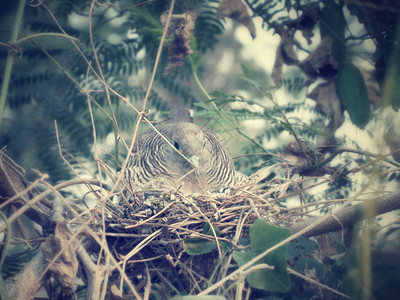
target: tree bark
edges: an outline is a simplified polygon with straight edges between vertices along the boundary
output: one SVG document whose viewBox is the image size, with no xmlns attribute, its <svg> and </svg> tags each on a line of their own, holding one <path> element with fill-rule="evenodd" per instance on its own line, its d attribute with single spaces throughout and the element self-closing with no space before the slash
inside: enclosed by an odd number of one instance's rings
<svg viewBox="0 0 400 300">
<path fill-rule="evenodd" d="M 316 236 L 332 232 L 338 231 L 343 229 L 352 227 L 356 222 L 363 219 L 363 208 L 364 204 L 359 204 L 350 206 L 342 210 L 333 216 L 329 217 L 326 221 L 310 229 L 304 236 L 309 237 Z M 375 201 L 375 214 L 379 215 L 399 209 L 400 209 L 400 191 L 377 199 Z M 305 228 L 313 223 L 321 217 L 316 217 L 304 221 L 293 224 L 289 227 L 293 233 L 295 233 Z"/>
</svg>

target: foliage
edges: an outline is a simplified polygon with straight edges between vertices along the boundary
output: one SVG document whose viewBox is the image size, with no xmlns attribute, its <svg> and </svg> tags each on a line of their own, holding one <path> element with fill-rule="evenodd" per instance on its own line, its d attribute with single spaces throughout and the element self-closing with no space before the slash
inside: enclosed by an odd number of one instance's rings
<svg viewBox="0 0 400 300">
<path fill-rule="evenodd" d="M 324 257 L 322 261 L 317 258 L 315 254 L 321 250 L 315 241 L 302 237 L 300 237 L 290 243 L 288 249 L 288 259 L 294 270 L 301 273 L 312 273 L 321 282 L 334 289 L 345 293 L 345 291 L 342 285 L 342 281 L 345 273 L 342 260 L 336 260 L 329 257 Z M 293 295 L 301 293 L 303 298 L 310 297 L 314 292 L 312 286 L 302 279 L 298 278 L 293 278 L 292 283 L 292 288 L 289 294 Z M 321 291 L 320 297 L 325 298 L 341 298 L 339 297 L 328 292 Z M 337 251 L 340 253 L 343 251 Z"/>
<path fill-rule="evenodd" d="M 287 245 L 284 245 L 258 261 L 259 262 L 273 268 L 272 270 L 265 267 L 251 272 L 246 277 L 246 279 L 253 288 L 263 290 L 274 292 L 286 292 L 290 290 L 290 280 L 286 271 L 286 260 Z M 250 229 L 250 233 L 251 247 L 250 251 L 244 253 L 237 251 L 233 251 L 233 258 L 239 266 L 243 266 L 265 251 L 274 246 L 286 238 L 290 237 L 290 231 L 286 229 L 271 225 L 262 220 L 256 220 Z"/>
<path fill-rule="evenodd" d="M 213 251 L 217 248 L 217 246 L 216 242 L 207 240 L 202 238 L 190 238 L 192 239 L 185 240 L 184 243 L 185 247 L 185 251 L 190 255 L 199 255 L 209 253 Z M 215 233 L 219 237 L 221 234 L 217 227 L 212 229 L 210 224 L 206 223 L 202 232 L 202 234 L 207 234 L 205 235 L 213 236 L 215 231 Z"/>
<path fill-rule="evenodd" d="M 262 18 L 262 27 L 281 36 L 271 77 L 276 86 L 265 80 L 266 72 L 256 68 L 254 62 L 242 60 L 240 66 L 235 52 L 235 74 L 220 74 L 215 60 L 218 47 L 230 48 L 223 36 L 234 39 L 233 29 L 226 25 L 227 21 L 219 18 L 218 1 L 210 0 L 176 1 L 173 14 L 184 14 L 189 9 L 197 12 L 194 32 L 188 41 L 193 51 L 190 56 L 181 58 L 183 65 L 166 76 L 163 72 L 171 62 L 168 44 L 174 39 L 171 33 L 167 36 L 158 61 L 157 57 L 164 29 L 160 17 L 169 8 L 171 1 L 111 1 L 107 3 L 63 0 L 50 1 L 27 4 L 18 40 L 9 43 L 17 2 L 7 1 L 0 2 L 0 27 L 8 30 L 0 30 L 0 70 L 5 69 L 10 52 L 14 57 L 13 67 L 7 92 L 6 109 L 0 126 L 0 147 L 7 147 L 7 152 L 27 170 L 36 169 L 49 174 L 51 183 L 55 184 L 76 177 L 74 173 L 111 181 L 110 174 L 119 171 L 124 162 L 138 120 L 159 121 L 175 108 L 185 107 L 193 110 L 195 120 L 235 141 L 230 147 L 243 155 L 235 161 L 236 167 L 247 175 L 281 164 L 288 170 L 271 170 L 259 184 L 271 202 L 278 201 L 281 210 L 303 217 L 316 211 L 325 215 L 352 195 L 368 189 L 371 182 L 380 182 L 397 187 L 400 180 L 398 157 L 371 153 L 354 144 L 354 149 L 345 148 L 349 141 L 337 139 L 336 133 L 342 125 L 346 111 L 353 124 L 374 134 L 372 126 L 378 110 L 386 106 L 397 112 L 400 106 L 398 61 L 400 57 L 398 5 L 377 7 L 372 1 L 353 3 L 331 0 L 321 1 L 277 1 L 243 0 L 252 19 Z M 315 285 L 292 274 L 289 281 L 286 266 L 303 274 L 313 274 L 315 280 L 341 293 L 349 293 L 356 298 L 385 295 L 378 287 L 382 285 L 389 296 L 394 297 L 397 287 L 390 289 L 378 264 L 362 261 L 361 257 L 371 252 L 378 261 L 381 248 L 392 244 L 385 239 L 370 249 L 361 248 L 366 237 L 371 241 L 376 233 L 368 227 L 354 229 L 354 239 L 359 233 L 360 243 L 352 241 L 352 247 L 332 236 L 336 255 L 321 256 L 321 243 L 299 237 L 259 261 L 276 268 L 257 270 L 245 276 L 253 296 L 268 299 L 307 299 L 312 296 L 341 298 L 326 291 L 316 293 Z M 224 233 L 214 226 L 212 217 L 198 233 L 203 236 L 184 239 L 185 254 L 196 257 L 185 260 L 192 262 L 220 251 L 228 257 L 231 253 L 236 265 L 226 267 L 226 273 L 234 272 L 258 255 L 290 235 L 281 223 L 279 227 L 258 220 L 241 233 L 239 244 L 230 236 L 218 244 L 210 238 L 225 238 Z M 218 76 L 239 83 L 234 91 L 223 87 L 213 91 L 210 78 Z M 214 270 L 209 278 L 200 274 L 203 289 L 217 281 Z M 390 131 L 390 149 L 393 155 L 400 147 L 395 134 Z M 264 124 L 260 130 L 244 129 L 243 124 L 250 121 Z M 366 280 L 373 278 L 370 294 L 364 291 L 365 281 L 357 283 L 359 276 Z M 356 17 L 362 28 L 362 35 L 354 34 L 351 26 Z M 372 40 L 376 46 L 372 51 L 358 48 L 362 43 Z M 364 66 L 367 60 L 375 70 L 367 81 Z M 372 82 L 377 84 L 382 95 L 371 97 Z M 324 185 L 322 197 L 307 187 Z M 303 207 L 291 209 L 289 203 L 298 197 Z M 155 296 L 160 296 L 162 290 L 156 283 L 152 288 Z M 175 277 L 163 263 L 163 276 Z M 123 210 L 118 218 L 123 223 L 129 212 Z M 20 270 L 3 269 L 7 277 Z M 308 91 L 312 88 L 320 93 L 314 99 Z M 147 91 L 154 67 L 154 85 Z M 370 179 L 361 183 L 354 173 Z M 180 291 L 193 292 L 178 282 Z M 386 234 L 398 234 L 397 226 Z M 251 247 L 246 251 L 239 251 L 234 247 Z M 332 84 L 333 90 L 323 89 L 325 84 Z M 283 89 L 287 98 L 276 96 Z M 28 177 L 33 180 L 36 176 L 29 170 Z M 171 296 L 179 293 L 170 287 Z M 298 173 L 304 181 L 295 181 Z M 104 225 L 105 214 L 99 210 Z M 374 272 L 367 276 L 369 265 Z M 14 256 L 8 256 L 9 267 Z M 136 273 L 133 267 L 126 272 Z M 210 264 L 207 268 L 221 267 Z M 123 255 L 131 251 L 124 248 Z M 247 214 L 254 218 L 252 210 Z"/>
<path fill-rule="evenodd" d="M 27 43 L 23 44 L 23 54 L 14 68 L 7 103 L 11 109 L 3 123 L 0 145 L 6 145 L 9 152 L 28 169 L 35 168 L 49 173 L 53 182 L 68 178 L 71 174 L 58 155 L 57 144 L 53 120 L 57 120 L 61 146 L 73 156 L 81 159 L 90 157 L 93 140 L 90 118 L 85 91 L 91 90 L 93 114 L 95 118 L 96 132 L 101 139 L 111 134 L 118 134 L 110 116 L 110 107 L 106 96 L 94 73 L 87 74 L 89 60 L 94 67 L 96 60 L 89 37 L 88 26 L 73 28 L 68 21 L 71 16 L 87 18 L 89 3 L 78 1 L 49 1 L 47 10 L 42 6 L 26 6 L 23 32 L 36 33 L 59 32 L 60 28 L 51 17 L 58 21 L 62 29 L 78 39 L 81 54 L 67 41 L 55 39 L 50 44 L 45 38 L 32 44 Z M 144 69 L 149 70 L 153 64 L 162 29 L 158 16 L 168 8 L 168 3 L 161 1 L 153 1 L 145 6 L 121 2 L 116 6 L 98 7 L 92 16 L 94 45 L 107 84 L 134 104 L 138 104 L 143 100 L 145 92 L 141 83 L 144 80 L 136 75 Z M 194 5 L 199 11 L 197 19 L 202 28 L 195 34 L 200 55 L 212 48 L 217 41 L 216 36 L 222 32 L 222 22 L 216 18 L 216 8 L 198 0 Z M 188 77 L 191 69 L 186 66 L 171 76 L 166 77 L 156 76 L 158 84 L 190 106 L 195 100 L 195 96 L 182 86 L 182 79 Z M 116 95 L 110 94 L 111 108 L 116 112 L 120 131 L 130 131 L 135 123 L 135 114 L 129 111 Z M 174 103 L 167 103 L 159 93 L 153 90 L 150 95 L 148 108 L 155 112 L 160 111 L 169 111 Z M 107 37 L 110 32 L 120 35 L 117 41 L 110 41 Z M 164 68 L 167 62 L 165 51 L 159 67 Z M 116 18 L 122 20 L 122 24 L 117 27 L 111 23 Z M 139 52 L 146 52 L 145 58 L 137 59 Z M 8 50 L 2 47 L 0 56 L 4 57 Z M 24 116 L 28 123 L 17 121 L 20 116 Z M 79 168 L 77 161 L 69 159 L 71 164 Z M 29 152 L 19 151 L 20 147 L 32 150 Z M 1 11 L 5 17 L 10 10 L 5 9 Z M 55 60 L 60 66 L 54 65 L 48 58 Z M 118 150 L 114 148 L 113 155 L 117 154 Z M 7 9 L 14 9 L 11 3 Z M 133 87 L 129 80 L 135 80 Z M 25 72 L 28 65 L 30 73 Z M 183 7 L 181 2 L 176 7 Z"/>
<path fill-rule="evenodd" d="M 347 63 L 349 64 L 344 64 L 339 68 L 337 82 L 338 93 L 342 102 L 342 103 L 348 112 L 353 123 L 363 129 L 369 121 L 371 113 L 369 101 L 367 90 L 364 80 L 361 73 L 358 68 L 351 63 Z"/>
</svg>

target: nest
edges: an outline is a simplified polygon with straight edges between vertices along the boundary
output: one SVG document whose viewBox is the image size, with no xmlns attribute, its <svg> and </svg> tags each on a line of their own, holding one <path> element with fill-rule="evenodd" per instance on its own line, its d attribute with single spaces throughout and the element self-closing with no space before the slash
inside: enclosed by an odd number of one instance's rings
<svg viewBox="0 0 400 300">
<path fill-rule="evenodd" d="M 249 229 L 256 219 L 262 219 L 271 224 L 280 224 L 291 221 L 281 214 L 279 206 L 271 199 L 278 198 L 286 189 L 276 182 L 261 183 L 265 176 L 258 174 L 235 186 L 217 193 L 187 195 L 175 190 L 165 189 L 137 191 L 130 197 L 124 197 L 117 206 L 110 202 L 106 205 L 105 226 L 108 245 L 117 259 L 125 262 L 124 272 L 136 285 L 139 292 L 151 280 L 152 290 L 156 287 L 161 295 L 167 297 L 183 293 L 196 294 L 202 291 L 206 285 L 224 278 L 229 271 L 230 259 L 224 255 L 226 248 L 243 249 L 239 242 L 239 238 L 248 238 Z M 117 284 L 119 279 L 117 275 L 110 280 Z"/>
<path fill-rule="evenodd" d="M 136 190 L 131 196 L 118 195 L 120 201 L 109 201 L 115 187 L 108 187 L 96 180 L 77 179 L 61 183 L 42 192 L 36 191 L 29 203 L 22 200 L 14 201 L 17 195 L 6 200 L 16 205 L 22 202 L 21 208 L 10 219 L 33 206 L 35 214 L 43 217 L 36 220 L 48 234 L 38 242 L 41 246 L 22 270 L 6 279 L 7 292 L 15 299 L 28 299 L 35 296 L 39 287 L 50 281 L 57 280 L 56 293 L 73 298 L 120 299 L 149 298 L 150 293 L 157 299 L 166 299 L 176 295 L 193 295 L 204 294 L 223 295 L 227 299 L 233 299 L 244 292 L 251 293 L 254 289 L 245 284 L 244 276 L 233 259 L 234 254 L 251 252 L 254 239 L 249 238 L 251 228 L 259 218 L 271 224 L 293 229 L 293 224 L 312 210 L 330 206 L 330 202 L 313 203 L 314 207 L 304 211 L 302 206 L 286 209 L 277 203 L 292 196 L 305 198 L 301 185 L 303 178 L 293 179 L 290 166 L 281 163 L 259 171 L 236 185 L 216 193 L 186 195 L 175 188 Z M 62 187 L 85 184 L 97 198 L 97 207 L 83 208 L 58 192 Z M 34 188 L 33 184 L 27 188 L 22 190 L 18 195 L 24 195 Z M 46 198 L 52 193 L 56 196 L 51 201 Z M 101 192 L 94 186 L 101 186 Z"/>
</svg>

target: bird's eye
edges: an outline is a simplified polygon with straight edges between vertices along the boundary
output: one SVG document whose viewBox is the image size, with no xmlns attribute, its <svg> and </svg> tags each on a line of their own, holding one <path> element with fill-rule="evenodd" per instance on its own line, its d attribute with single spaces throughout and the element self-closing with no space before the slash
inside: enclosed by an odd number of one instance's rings
<svg viewBox="0 0 400 300">
<path fill-rule="evenodd" d="M 178 151 L 180 148 L 179 143 L 175 140 L 173 141 L 173 145 Z"/>
</svg>

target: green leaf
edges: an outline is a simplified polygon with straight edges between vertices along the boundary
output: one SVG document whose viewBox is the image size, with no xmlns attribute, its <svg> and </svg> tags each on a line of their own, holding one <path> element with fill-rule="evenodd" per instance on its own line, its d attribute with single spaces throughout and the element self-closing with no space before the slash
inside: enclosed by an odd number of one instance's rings
<svg viewBox="0 0 400 300">
<path fill-rule="evenodd" d="M 301 273 L 302 272 L 304 272 L 305 267 L 306 269 L 307 258 L 303 257 L 299 257 L 295 263 L 293 267 L 294 270 Z"/>
<path fill-rule="evenodd" d="M 184 241 L 184 244 L 186 252 L 190 255 L 200 255 L 212 252 L 213 250 L 217 248 L 217 246 L 216 242 L 201 238 L 192 238 Z M 207 235 L 214 236 L 213 229 L 212 231 L 211 226 L 209 223 L 205 223 L 202 233 Z M 215 227 L 213 227 L 214 230 L 216 235 L 220 237 L 221 233 L 219 229 Z"/>
<path fill-rule="evenodd" d="M 190 255 L 200 255 L 212 252 L 217 246 L 216 242 L 207 240 L 202 238 L 192 238 L 184 241 L 184 244 L 186 252 Z"/>
<path fill-rule="evenodd" d="M 202 233 L 202 234 L 211 235 L 209 236 L 214 236 L 214 231 L 217 236 L 219 236 L 221 235 L 221 231 L 216 227 L 211 227 L 210 223 L 208 222 L 206 223 L 205 223 Z"/>
<path fill-rule="evenodd" d="M 269 98 L 272 99 L 272 94 L 258 83 L 256 81 L 245 76 L 240 76 L 241 79 L 245 81 L 251 85 L 263 94 Z"/>
<path fill-rule="evenodd" d="M 136 6 L 134 10 L 134 14 L 139 18 L 141 19 L 146 23 L 151 25 L 151 27 L 164 29 L 163 28 L 163 27 L 160 20 L 147 9 L 146 7 L 142 6 Z"/>
<path fill-rule="evenodd" d="M 264 269 L 256 270 L 247 275 L 246 279 L 251 287 L 272 292 L 286 292 L 290 290 L 290 279 L 286 270 L 286 262 L 287 244 L 277 249 L 258 261 L 259 264 L 267 264 L 274 267 L 274 270 Z M 257 220 L 250 229 L 251 250 L 247 252 L 233 251 L 233 257 L 239 266 L 242 266 L 263 252 L 290 236 L 291 234 L 290 230 L 272 225 L 269 224 L 262 220 Z"/>
<path fill-rule="evenodd" d="M 369 99 L 365 82 L 360 70 L 352 63 L 346 63 L 340 67 L 336 81 L 339 98 L 350 116 L 351 121 L 360 128 L 363 129 L 369 121 L 371 116 L 371 111 Z"/>
<path fill-rule="evenodd" d="M 307 257 L 307 265 L 310 270 L 313 269 L 315 270 L 316 277 L 322 279 L 324 275 L 325 270 L 325 266 L 321 263 L 315 259 L 311 257 Z"/>
<path fill-rule="evenodd" d="M 318 246 L 318 244 L 314 241 L 305 237 L 301 236 L 296 239 L 290 242 L 288 246 L 288 258 L 286 259 L 290 260 L 295 258 L 300 255 L 311 254 L 312 254 L 317 250 Z"/>
<path fill-rule="evenodd" d="M 332 0 L 328 0 L 324 6 L 321 12 L 320 23 L 320 30 L 321 40 L 327 36 L 331 38 L 333 42 L 332 47 L 332 55 L 337 62 L 343 62 L 346 57 L 346 50 L 344 41 L 345 37 L 345 30 L 346 22 L 343 11 L 342 6 L 338 4 Z"/>
<path fill-rule="evenodd" d="M 243 75 L 247 78 L 250 78 L 251 74 L 250 70 L 249 70 L 248 66 L 243 63 L 240 63 L 240 64 L 242 71 Z"/>
</svg>

